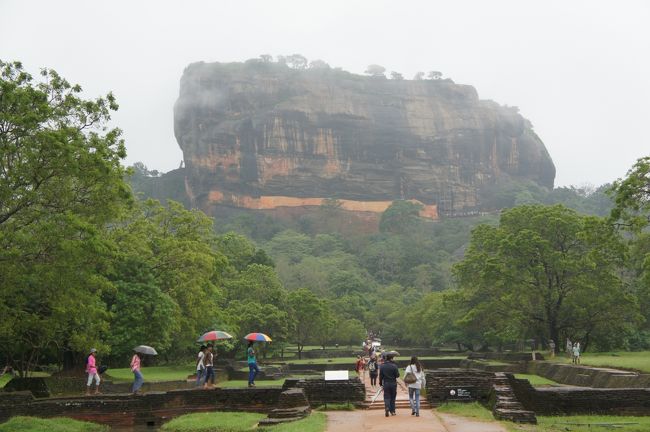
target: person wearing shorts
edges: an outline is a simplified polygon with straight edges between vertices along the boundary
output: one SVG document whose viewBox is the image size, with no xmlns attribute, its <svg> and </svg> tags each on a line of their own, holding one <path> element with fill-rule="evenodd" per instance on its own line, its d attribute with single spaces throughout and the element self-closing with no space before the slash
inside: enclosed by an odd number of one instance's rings
<svg viewBox="0 0 650 432">
<path fill-rule="evenodd" d="M 95 381 L 95 390 L 94 394 L 99 394 L 99 386 L 101 380 L 97 369 L 96 362 L 96 358 L 97 350 L 94 348 L 92 348 L 86 362 L 86 373 L 88 374 L 86 396 L 91 394 L 90 390 L 93 381 Z"/>
</svg>

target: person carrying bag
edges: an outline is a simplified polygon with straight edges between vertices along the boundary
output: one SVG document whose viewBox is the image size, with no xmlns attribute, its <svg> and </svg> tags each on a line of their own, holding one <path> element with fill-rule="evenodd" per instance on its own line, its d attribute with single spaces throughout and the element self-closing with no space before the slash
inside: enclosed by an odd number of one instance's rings
<svg viewBox="0 0 650 432">
<path fill-rule="evenodd" d="M 420 408 L 420 394 L 422 389 L 426 384 L 426 378 L 422 367 L 417 357 L 413 356 L 411 359 L 410 363 L 405 370 L 404 383 L 407 384 L 409 393 L 409 402 L 412 409 L 412 414 L 419 418 Z"/>
</svg>

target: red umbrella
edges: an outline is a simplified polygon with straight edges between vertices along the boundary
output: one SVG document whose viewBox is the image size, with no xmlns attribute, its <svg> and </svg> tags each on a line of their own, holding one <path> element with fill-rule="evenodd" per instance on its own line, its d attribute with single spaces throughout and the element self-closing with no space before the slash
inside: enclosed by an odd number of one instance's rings
<svg viewBox="0 0 650 432">
<path fill-rule="evenodd" d="M 197 341 L 198 342 L 216 341 L 221 340 L 232 339 L 233 337 L 229 334 L 227 332 L 216 330 L 211 331 L 207 332 L 200 337 Z"/>
</svg>

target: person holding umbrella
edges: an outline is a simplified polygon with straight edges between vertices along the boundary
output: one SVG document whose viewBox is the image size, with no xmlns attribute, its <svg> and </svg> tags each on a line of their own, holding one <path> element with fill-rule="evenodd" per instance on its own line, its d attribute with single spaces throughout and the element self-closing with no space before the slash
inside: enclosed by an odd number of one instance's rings
<svg viewBox="0 0 650 432">
<path fill-rule="evenodd" d="M 144 379 L 140 369 L 141 369 L 141 355 L 137 350 L 131 360 L 130 366 L 132 371 L 134 375 L 134 381 L 132 387 L 132 394 L 136 395 L 144 383 Z"/>
<path fill-rule="evenodd" d="M 134 375 L 134 380 L 132 388 L 132 394 L 137 395 L 144 382 L 143 376 L 141 372 L 141 361 L 142 355 L 152 355 L 154 356 L 158 354 L 155 349 L 149 346 L 141 345 L 134 348 L 135 353 L 131 360 L 130 366 L 132 371 Z"/>
<path fill-rule="evenodd" d="M 204 389 L 207 389 L 213 387 L 215 381 L 214 362 L 213 344 L 209 343 L 205 352 L 204 360 L 205 370 L 206 368 L 205 376 Z"/>
<path fill-rule="evenodd" d="M 256 357 L 256 352 L 254 348 L 254 341 L 248 341 L 247 356 L 247 361 L 249 368 L 249 372 L 248 387 L 255 387 L 255 381 L 254 383 L 256 377 L 259 372 L 259 368 L 257 364 Z"/>
<path fill-rule="evenodd" d="M 271 342 L 272 340 L 270 337 L 262 333 L 250 333 L 243 338 L 248 341 L 249 341 L 248 345 L 247 354 L 247 360 L 249 367 L 249 381 L 248 386 L 252 387 L 256 386 L 254 382 L 255 378 L 259 372 L 259 368 L 257 364 L 256 357 L 256 353 L 253 347 L 253 342 Z"/>
</svg>

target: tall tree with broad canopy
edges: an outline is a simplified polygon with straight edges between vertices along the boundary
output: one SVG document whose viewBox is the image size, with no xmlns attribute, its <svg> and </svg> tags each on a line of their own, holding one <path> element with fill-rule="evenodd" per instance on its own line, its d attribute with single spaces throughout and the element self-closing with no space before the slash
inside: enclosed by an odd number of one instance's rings
<svg viewBox="0 0 650 432">
<path fill-rule="evenodd" d="M 319 298 L 312 292 L 308 289 L 302 288 L 290 293 L 288 297 L 288 302 L 295 324 L 295 328 L 291 336 L 291 340 L 297 345 L 299 359 L 301 359 L 304 346 L 308 343 L 317 341 L 319 334 L 321 323 L 330 319 L 330 313 L 327 302 Z"/>
<path fill-rule="evenodd" d="M 131 198 L 130 190 L 124 180 L 126 171 L 119 163 L 126 156 L 120 130 L 106 128 L 112 111 L 117 110 L 118 106 L 112 94 L 92 100 L 81 98 L 81 86 L 71 84 L 53 70 L 43 69 L 37 81 L 23 69 L 19 62 L 9 63 L 0 61 L 0 317 L 0 351 L 23 374 L 29 373 L 38 360 L 39 355 L 46 351 L 84 350 L 100 341 L 100 335 L 106 328 L 108 317 L 100 295 L 112 286 L 101 274 L 108 264 L 106 258 L 110 248 L 102 232 L 104 226 L 118 215 Z"/>
<path fill-rule="evenodd" d="M 599 218 L 585 216 L 560 205 L 552 206 L 530 205 L 507 210 L 502 213 L 498 227 L 482 225 L 473 230 L 470 245 L 463 261 L 455 266 L 454 273 L 459 285 L 459 296 L 457 304 L 462 314 L 461 322 L 469 329 L 480 327 L 487 341 L 495 343 L 526 337 L 537 337 L 545 341 L 552 338 L 557 343 L 566 336 L 582 341 L 585 350 L 592 336 L 606 328 L 611 333 L 621 334 L 626 326 L 638 319 L 638 309 L 634 297 L 627 292 L 619 276 L 619 271 L 626 248 L 611 225 Z"/>
</svg>

